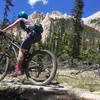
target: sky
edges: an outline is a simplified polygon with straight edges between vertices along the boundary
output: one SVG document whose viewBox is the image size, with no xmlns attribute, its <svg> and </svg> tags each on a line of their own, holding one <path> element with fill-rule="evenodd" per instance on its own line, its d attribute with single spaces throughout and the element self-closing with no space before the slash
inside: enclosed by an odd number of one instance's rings
<svg viewBox="0 0 100 100">
<path fill-rule="evenodd" d="M 71 15 L 71 12 L 73 8 L 74 2 L 74 0 L 12 0 L 12 2 L 14 5 L 14 7 L 10 7 L 10 11 L 8 17 L 10 19 L 14 18 L 13 17 L 13 16 L 17 16 L 17 14 L 21 11 L 25 11 L 30 15 L 32 12 L 37 11 L 43 12 L 45 13 L 55 11 L 59 11 L 63 13 L 65 13 L 69 15 Z M 96 12 L 100 11 L 100 0 L 83 0 L 84 4 L 83 15 L 83 17 L 87 17 L 91 15 Z M 3 11 L 5 2 L 4 1 L 6 0 L 0 0 L 0 20 L 2 20 L 3 15 Z"/>
</svg>

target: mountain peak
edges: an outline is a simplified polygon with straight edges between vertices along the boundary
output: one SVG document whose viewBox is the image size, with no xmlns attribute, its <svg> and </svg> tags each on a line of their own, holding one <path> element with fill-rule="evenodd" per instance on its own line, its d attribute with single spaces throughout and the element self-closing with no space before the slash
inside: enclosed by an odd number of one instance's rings
<svg viewBox="0 0 100 100">
<path fill-rule="evenodd" d="M 85 21 L 86 21 L 94 19 L 100 18 L 100 11 L 97 12 L 85 18 L 82 19 Z"/>
<path fill-rule="evenodd" d="M 100 11 L 97 12 L 90 16 L 86 18 L 83 18 L 84 24 L 97 30 L 100 31 L 100 23 L 99 25 L 100 21 Z"/>
</svg>

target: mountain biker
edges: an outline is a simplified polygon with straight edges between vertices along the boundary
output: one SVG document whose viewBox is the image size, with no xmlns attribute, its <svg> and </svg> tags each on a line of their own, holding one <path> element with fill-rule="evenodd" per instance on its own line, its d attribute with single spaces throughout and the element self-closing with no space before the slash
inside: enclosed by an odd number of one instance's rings
<svg viewBox="0 0 100 100">
<path fill-rule="evenodd" d="M 40 24 L 33 24 L 35 25 L 31 26 L 28 20 L 28 15 L 25 11 L 21 11 L 18 15 L 18 19 L 13 23 L 7 27 L 2 30 L 0 30 L 2 32 L 0 33 L 5 32 L 9 29 L 10 29 L 14 28 L 16 25 L 20 25 L 20 26 L 23 30 L 27 32 L 27 35 L 21 45 L 19 49 L 18 57 L 17 58 L 17 62 L 15 66 L 15 71 L 13 75 L 14 76 L 20 75 L 21 74 L 22 66 L 22 62 L 23 62 L 26 51 L 30 48 L 32 43 L 35 43 L 39 41 L 40 39 L 41 41 L 41 34 L 43 31 L 42 25 Z"/>
</svg>

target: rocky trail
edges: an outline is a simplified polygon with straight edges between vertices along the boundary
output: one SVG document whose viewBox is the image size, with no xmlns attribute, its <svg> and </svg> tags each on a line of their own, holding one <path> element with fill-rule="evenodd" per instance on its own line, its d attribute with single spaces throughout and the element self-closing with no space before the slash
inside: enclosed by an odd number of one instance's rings
<svg viewBox="0 0 100 100">
<path fill-rule="evenodd" d="M 93 92 L 89 92 L 88 90 L 76 88 L 71 86 L 69 86 L 66 84 L 50 83 L 49 85 L 43 86 L 38 86 L 30 84 L 27 80 L 26 82 L 21 80 L 19 79 L 21 78 L 12 78 L 12 77 L 8 79 L 7 77 L 2 81 L 0 83 L 0 100 L 100 100 L 100 93 Z"/>
</svg>

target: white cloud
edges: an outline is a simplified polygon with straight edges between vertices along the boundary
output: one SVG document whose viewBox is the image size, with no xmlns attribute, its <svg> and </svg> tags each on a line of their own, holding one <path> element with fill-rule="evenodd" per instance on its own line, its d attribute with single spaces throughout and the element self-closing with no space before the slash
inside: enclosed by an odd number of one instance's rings
<svg viewBox="0 0 100 100">
<path fill-rule="evenodd" d="M 28 0 L 28 3 L 32 6 L 33 6 L 38 2 L 42 2 L 43 4 L 47 4 L 49 2 L 46 0 Z"/>
</svg>

